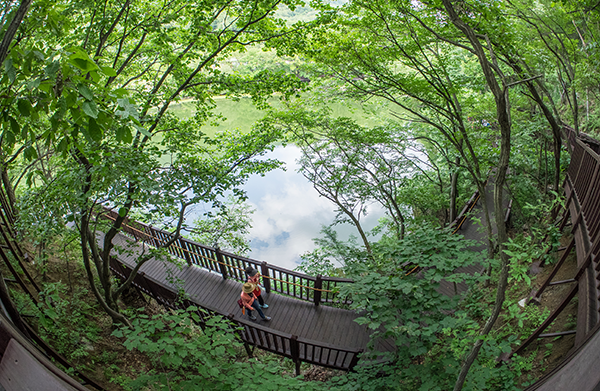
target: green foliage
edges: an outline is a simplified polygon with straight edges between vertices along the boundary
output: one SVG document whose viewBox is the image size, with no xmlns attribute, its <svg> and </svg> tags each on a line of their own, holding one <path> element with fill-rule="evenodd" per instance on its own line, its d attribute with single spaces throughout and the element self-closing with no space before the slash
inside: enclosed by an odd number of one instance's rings
<svg viewBox="0 0 600 391">
<path fill-rule="evenodd" d="M 99 309 L 87 303 L 88 290 L 79 289 L 72 293 L 68 294 L 65 285 L 59 282 L 46 285 L 40 294 L 38 321 L 40 326 L 40 335 L 49 341 L 54 348 L 71 362 L 78 362 L 89 359 L 94 349 L 92 343 L 100 338 L 100 329 L 96 322 L 90 320 L 98 313 Z"/>
<path fill-rule="evenodd" d="M 140 376 L 128 385 L 134 390 L 156 389 L 161 390 L 237 390 L 241 384 L 251 389 L 259 387 L 274 390 L 284 389 L 297 390 L 318 390 L 322 388 L 318 383 L 304 382 L 300 379 L 281 376 L 282 368 L 272 362 L 266 364 L 254 359 L 241 361 L 236 358 L 243 351 L 242 344 L 237 339 L 233 326 L 226 320 L 218 316 L 211 317 L 203 328 L 196 326 L 199 321 L 198 311 L 204 311 L 190 306 L 187 310 L 180 310 L 149 316 L 140 312 L 131 316 L 132 328 L 123 327 L 114 331 L 112 335 L 124 339 L 124 346 L 130 350 L 136 350 L 146 354 L 156 366 L 146 374 Z"/>
<path fill-rule="evenodd" d="M 216 213 L 208 212 L 204 218 L 195 221 L 192 236 L 198 242 L 217 247 L 227 251 L 242 255 L 248 254 L 250 250 L 250 243 L 247 237 L 252 222 L 251 217 L 255 210 L 248 204 L 229 195 L 224 203 L 222 203 Z"/>
<path fill-rule="evenodd" d="M 535 245 L 531 236 L 521 236 L 509 240 L 504 251 L 510 258 L 509 281 L 524 282 L 529 286 L 531 285 L 531 280 L 528 273 L 532 262 L 537 259 L 543 254 L 543 250 Z"/>
<path fill-rule="evenodd" d="M 321 231 L 322 237 L 312 239 L 316 246 L 315 250 L 301 254 L 302 262 L 296 269 L 313 276 L 320 274 L 323 276 L 341 276 L 346 266 L 351 263 L 355 262 L 359 262 L 365 259 L 366 255 L 365 251 L 360 248 L 356 241 L 356 237 L 351 236 L 347 242 L 340 240 L 333 226 L 322 226 Z"/>
<path fill-rule="evenodd" d="M 458 235 L 454 236 L 445 231 L 424 225 L 413 229 L 403 240 L 384 239 L 373 246 L 373 258 L 364 262 L 351 263 L 346 269 L 355 282 L 352 286 L 341 288 L 341 294 L 349 294 L 353 301 L 352 307 L 366 312 L 357 321 L 372 330 L 369 351 L 364 358 L 374 358 L 381 354 L 376 352 L 375 347 L 378 340 L 390 340 L 395 344 L 396 352 L 382 356 L 396 363 L 390 367 L 360 368 L 358 377 L 351 377 L 360 384 L 357 389 L 400 389 L 404 390 L 447 389 L 458 370 L 460 363 L 453 351 L 460 350 L 451 346 L 449 342 L 460 341 L 466 330 L 475 329 L 477 325 L 467 316 L 466 312 L 457 307 L 459 296 L 451 297 L 442 294 L 437 291 L 443 279 L 451 284 L 467 281 L 469 285 L 479 278 L 454 273 L 456 268 L 485 261 L 480 254 L 466 250 L 471 243 Z M 408 273 L 416 264 L 420 267 L 419 273 Z M 389 375 L 382 378 L 374 376 L 380 371 Z"/>
</svg>

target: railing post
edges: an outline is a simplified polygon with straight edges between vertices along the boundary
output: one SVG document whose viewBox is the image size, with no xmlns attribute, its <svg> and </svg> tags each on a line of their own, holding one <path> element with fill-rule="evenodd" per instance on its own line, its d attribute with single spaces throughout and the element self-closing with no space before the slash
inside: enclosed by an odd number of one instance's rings
<svg viewBox="0 0 600 391">
<path fill-rule="evenodd" d="M 179 240 L 180 246 L 185 258 L 187 263 L 189 267 L 192 267 L 192 261 L 189 252 L 187 242 L 185 242 L 180 236 Z"/>
<path fill-rule="evenodd" d="M 149 244 L 154 246 L 154 247 L 158 248 L 160 247 L 160 243 L 158 239 L 152 226 L 153 225 L 148 225 L 148 228 L 150 232 L 148 240 Z"/>
<path fill-rule="evenodd" d="M 359 360 L 359 355 L 362 354 L 363 350 L 364 349 L 359 349 L 358 352 L 354 353 L 354 355 L 349 365 L 349 370 L 352 371 L 353 369 L 357 364 Z"/>
<path fill-rule="evenodd" d="M 315 290 L 314 291 L 314 300 L 315 306 L 319 306 L 322 296 L 322 290 L 321 292 L 322 286 L 322 277 L 320 274 L 316 276 L 316 280 L 314 286 Z"/>
<path fill-rule="evenodd" d="M 296 335 L 292 335 L 291 339 L 290 340 L 290 348 L 293 362 L 295 363 L 296 376 L 300 376 L 300 367 L 301 363 L 300 358 L 300 352 L 298 338 Z"/>
<path fill-rule="evenodd" d="M 269 272 L 268 265 L 266 261 L 261 262 L 261 275 L 269 277 Z M 266 292 L 270 294 L 271 288 L 271 283 L 270 278 L 264 278 L 264 276 L 262 282 Z"/>
<path fill-rule="evenodd" d="M 215 253 L 219 267 L 220 270 L 223 277 L 223 279 L 227 279 L 228 277 L 227 269 L 224 260 L 222 253 L 221 254 L 220 249 L 217 245 L 217 247 L 215 247 Z"/>
</svg>

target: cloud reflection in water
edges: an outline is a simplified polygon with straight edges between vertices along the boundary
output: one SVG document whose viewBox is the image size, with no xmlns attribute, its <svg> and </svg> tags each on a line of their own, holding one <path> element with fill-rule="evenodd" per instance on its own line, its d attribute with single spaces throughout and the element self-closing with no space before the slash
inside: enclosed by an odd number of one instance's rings
<svg viewBox="0 0 600 391">
<path fill-rule="evenodd" d="M 335 207 L 333 203 L 319 195 L 310 183 L 297 171 L 298 167 L 296 161 L 301 155 L 299 148 L 293 146 L 277 147 L 268 157 L 278 159 L 285 162 L 286 172 L 280 169 L 270 172 L 263 177 L 257 176 L 251 177 L 244 188 L 248 195 L 248 201 L 255 210 L 250 235 L 252 250 L 248 257 L 291 269 L 293 269 L 301 262 L 300 255 L 315 248 L 312 238 L 320 236 L 321 225 L 330 225 L 335 216 Z M 377 219 L 383 214 L 380 208 L 369 206 L 369 214 L 362 219 L 366 229 L 372 229 L 377 223 Z M 356 230 L 349 225 L 343 225 L 335 228 L 344 240 L 351 234 L 357 235 Z"/>
</svg>

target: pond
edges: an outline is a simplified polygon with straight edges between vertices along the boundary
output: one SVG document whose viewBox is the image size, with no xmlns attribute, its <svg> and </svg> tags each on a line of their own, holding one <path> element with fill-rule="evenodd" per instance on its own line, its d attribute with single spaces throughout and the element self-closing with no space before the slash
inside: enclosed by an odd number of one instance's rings
<svg viewBox="0 0 600 391">
<path fill-rule="evenodd" d="M 267 155 L 268 158 L 277 159 L 285 163 L 285 170 L 279 169 L 269 172 L 263 177 L 255 175 L 250 178 L 243 188 L 246 192 L 248 197 L 247 203 L 254 209 L 249 235 L 251 251 L 248 257 L 290 269 L 296 268 L 301 261 L 300 255 L 314 249 L 315 245 L 312 239 L 320 236 L 321 227 L 332 223 L 336 215 L 335 206 L 331 201 L 319 195 L 312 185 L 298 170 L 299 166 L 296 162 L 301 153 L 299 147 L 289 146 L 278 147 Z M 383 210 L 375 205 L 370 205 L 366 216 L 361 219 L 364 228 L 368 230 L 376 226 L 379 218 L 383 215 Z M 336 225 L 336 231 L 341 239 L 347 240 L 350 235 L 358 236 L 356 229 L 349 224 Z M 190 224 L 208 210 L 208 205 L 197 205 L 192 207 L 186 217 L 186 221 Z"/>
<path fill-rule="evenodd" d="M 249 235 L 251 250 L 249 257 L 293 270 L 301 261 L 300 255 L 316 248 L 312 239 L 320 236 L 321 227 L 332 223 L 336 214 L 334 204 L 321 196 L 298 170 L 299 166 L 296 162 L 301 153 L 299 148 L 292 145 L 284 147 L 278 147 L 265 157 L 277 159 L 285 163 L 285 170 L 279 169 L 267 173 L 264 177 L 252 176 L 244 187 L 248 197 L 248 203 L 256 210 L 252 216 L 252 227 Z M 218 100 L 216 110 L 221 111 L 228 120 L 222 123 L 219 128 L 247 130 L 253 121 L 262 117 L 262 113 L 254 109 L 250 101 L 242 99 L 239 103 L 226 100 Z M 383 215 L 383 210 L 373 205 L 367 209 L 369 213 L 360 221 L 367 230 L 376 226 L 379 218 Z M 359 236 L 356 229 L 348 224 L 335 226 L 340 238 L 346 239 L 351 235 Z M 206 207 L 198 204 L 185 219 L 190 224 L 205 211 Z M 350 110 L 340 105 L 333 109 L 339 115 L 358 117 L 361 113 L 356 109 Z"/>
</svg>

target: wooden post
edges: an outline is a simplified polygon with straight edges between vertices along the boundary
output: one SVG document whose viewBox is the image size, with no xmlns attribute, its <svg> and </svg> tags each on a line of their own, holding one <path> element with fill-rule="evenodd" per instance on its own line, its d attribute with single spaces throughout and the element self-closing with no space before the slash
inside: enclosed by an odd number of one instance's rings
<svg viewBox="0 0 600 391">
<path fill-rule="evenodd" d="M 270 294 L 271 288 L 271 283 L 270 278 L 264 278 L 263 276 L 262 283 L 266 292 Z M 267 262 L 263 261 L 261 264 L 261 274 L 268 277 L 270 276 Z"/>
<path fill-rule="evenodd" d="M 296 335 L 292 335 L 291 339 L 290 340 L 290 348 L 293 362 L 295 363 L 296 376 L 300 376 L 300 367 L 301 363 L 300 358 L 300 352 L 298 338 Z"/>
<path fill-rule="evenodd" d="M 351 361 L 349 366 L 349 370 L 352 371 L 353 369 L 357 364 L 359 360 L 359 355 L 363 353 L 363 349 L 359 349 L 359 351 L 355 353 Z"/>
<path fill-rule="evenodd" d="M 192 267 L 192 261 L 189 252 L 189 248 L 186 241 L 182 240 L 182 238 L 179 238 L 179 240 L 180 246 L 185 258 L 187 263 L 189 267 Z"/>
<path fill-rule="evenodd" d="M 314 286 L 315 290 L 314 291 L 314 300 L 315 306 L 319 306 L 322 296 L 322 290 L 321 292 L 322 286 L 322 277 L 320 274 L 316 276 L 316 280 Z"/>
<path fill-rule="evenodd" d="M 217 247 L 215 247 L 215 252 L 217 260 L 223 279 L 227 279 L 228 277 L 227 269 L 224 260 L 222 253 L 221 254 L 220 249 L 217 245 Z"/>
</svg>

